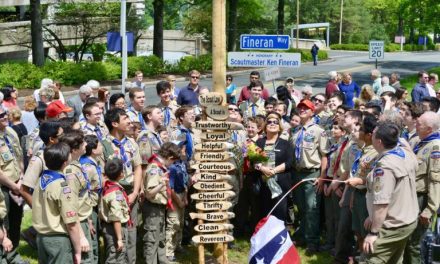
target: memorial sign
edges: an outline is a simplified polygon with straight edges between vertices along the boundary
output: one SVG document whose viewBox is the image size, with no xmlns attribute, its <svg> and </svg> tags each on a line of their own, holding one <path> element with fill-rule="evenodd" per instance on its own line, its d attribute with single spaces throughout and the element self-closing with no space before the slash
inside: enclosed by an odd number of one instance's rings
<svg viewBox="0 0 440 264">
<path fill-rule="evenodd" d="M 235 196 L 235 193 L 232 191 L 225 191 L 221 192 L 203 192 L 195 193 L 191 195 L 191 198 L 195 200 L 204 200 L 208 201 L 219 200 L 225 200 L 227 199 Z"/>
<path fill-rule="evenodd" d="M 195 189 L 202 191 L 219 191 L 230 190 L 234 187 L 228 183 L 224 181 L 222 182 L 198 182 L 193 185 Z"/>
<path fill-rule="evenodd" d="M 215 105 L 210 105 L 205 109 L 207 116 L 215 120 L 225 120 L 228 118 L 229 114 L 228 108 L 227 106 Z"/>
<path fill-rule="evenodd" d="M 202 95 L 199 95 L 199 102 L 201 106 L 205 106 L 206 107 L 210 105 L 219 105 L 222 103 L 223 99 L 222 95 L 220 93 L 214 92 L 210 92 L 210 93 Z"/>
<path fill-rule="evenodd" d="M 192 127 L 197 129 L 210 130 L 227 130 L 225 131 L 232 130 L 243 130 L 244 128 L 245 127 L 241 124 L 233 122 L 228 122 L 210 121 L 199 121 L 197 122 L 192 124 Z"/>
<path fill-rule="evenodd" d="M 202 140 L 219 141 L 225 141 L 230 139 L 231 138 L 231 134 L 227 132 L 206 132 L 201 134 L 201 138 Z"/>
<path fill-rule="evenodd" d="M 227 201 L 216 201 L 212 202 L 200 202 L 196 203 L 196 209 L 203 211 L 220 210 L 227 210 L 232 207 L 232 203 Z"/>
<path fill-rule="evenodd" d="M 234 239 L 235 238 L 230 235 L 224 234 L 206 234 L 201 235 L 197 235 L 192 238 L 193 242 L 198 243 L 225 243 L 233 241 Z"/>
</svg>

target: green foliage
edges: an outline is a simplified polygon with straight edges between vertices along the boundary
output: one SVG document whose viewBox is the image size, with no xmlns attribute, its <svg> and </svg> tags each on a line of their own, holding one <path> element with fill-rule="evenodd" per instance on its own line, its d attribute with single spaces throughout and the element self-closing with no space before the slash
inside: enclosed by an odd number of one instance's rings
<svg viewBox="0 0 440 264">
<path fill-rule="evenodd" d="M 334 50 L 351 50 L 364 51 L 368 51 L 369 49 L 369 48 L 368 44 L 334 44 L 330 45 L 330 48 Z"/>
<path fill-rule="evenodd" d="M 139 70 L 142 71 L 144 75 L 149 76 L 153 76 L 165 73 L 166 65 L 161 59 L 153 55 L 151 56 L 128 57 L 128 75 L 130 76 L 134 76 L 134 73 Z"/>
<path fill-rule="evenodd" d="M 90 48 L 92 52 L 93 56 L 93 60 L 96 61 L 102 61 L 107 48 L 106 49 L 106 44 L 96 43 L 94 44 L 92 44 Z"/>
<path fill-rule="evenodd" d="M 299 49 L 291 48 L 286 52 L 291 53 L 301 53 L 301 61 L 303 62 L 312 61 L 313 59 L 311 53 L 309 49 Z M 328 55 L 327 51 L 323 50 L 319 50 L 318 53 L 318 60 L 323 60 L 328 59 Z"/>
<path fill-rule="evenodd" d="M 349 50 L 364 51 L 368 51 L 369 49 L 369 45 L 367 44 L 333 44 L 329 47 L 334 50 Z M 422 45 L 405 44 L 402 48 L 406 51 L 419 51 L 424 50 L 424 46 Z M 395 52 L 400 51 L 400 44 L 391 43 L 386 45 L 385 46 L 385 51 L 388 52 Z M 427 47 L 428 50 L 433 50 L 435 49 L 435 45 L 433 44 L 428 44 Z"/>
<path fill-rule="evenodd" d="M 195 69 L 199 71 L 200 72 L 206 72 L 211 70 L 212 68 L 212 55 L 210 54 L 205 54 L 207 55 L 202 55 L 197 58 L 190 56 L 183 57 L 176 65 L 172 65 L 170 69 L 171 72 L 174 72 L 178 74 L 186 74 L 192 70 Z"/>
<path fill-rule="evenodd" d="M 401 85 L 404 87 L 406 87 L 409 92 L 412 91 L 413 88 L 418 81 L 419 79 L 417 74 L 413 74 L 413 75 L 408 76 L 400 80 Z M 427 72 L 431 73 L 435 73 L 438 75 L 440 75 L 440 67 L 436 67 L 428 69 L 427 68 Z M 436 88 L 439 88 L 440 85 L 438 83 L 434 88 L 435 90 L 439 90 Z"/>
</svg>

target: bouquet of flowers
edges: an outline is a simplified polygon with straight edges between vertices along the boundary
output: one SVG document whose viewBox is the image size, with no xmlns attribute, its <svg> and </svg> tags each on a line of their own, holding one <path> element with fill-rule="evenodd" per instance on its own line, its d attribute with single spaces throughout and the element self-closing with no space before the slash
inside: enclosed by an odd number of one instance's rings
<svg viewBox="0 0 440 264">
<path fill-rule="evenodd" d="M 253 143 L 252 143 L 247 146 L 247 156 L 249 160 L 250 161 L 255 164 L 260 163 L 264 163 L 268 161 L 269 159 L 265 151 L 260 148 Z"/>
</svg>

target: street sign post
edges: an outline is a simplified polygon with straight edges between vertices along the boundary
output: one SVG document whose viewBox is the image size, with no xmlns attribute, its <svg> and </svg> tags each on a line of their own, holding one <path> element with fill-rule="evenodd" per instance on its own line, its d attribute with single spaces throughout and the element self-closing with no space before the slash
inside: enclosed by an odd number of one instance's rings
<svg viewBox="0 0 440 264">
<path fill-rule="evenodd" d="M 370 41 L 369 44 L 369 58 L 371 59 L 375 59 L 376 63 L 376 70 L 377 68 L 377 63 L 378 59 L 384 59 L 384 41 Z"/>
<path fill-rule="evenodd" d="M 288 50 L 290 47 L 290 35 L 249 35 L 245 34 L 240 36 L 240 48 L 243 50 L 249 49 L 250 50 Z"/>
<path fill-rule="evenodd" d="M 301 66 L 301 53 L 280 53 L 258 52 L 228 52 L 228 67 L 272 67 L 297 68 Z"/>
</svg>

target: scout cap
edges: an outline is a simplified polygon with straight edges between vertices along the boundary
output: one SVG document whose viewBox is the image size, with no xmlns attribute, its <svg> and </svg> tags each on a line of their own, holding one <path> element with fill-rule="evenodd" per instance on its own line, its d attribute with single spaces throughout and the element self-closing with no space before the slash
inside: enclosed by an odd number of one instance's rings
<svg viewBox="0 0 440 264">
<path fill-rule="evenodd" d="M 304 99 L 297 105 L 297 108 L 299 108 L 303 106 L 313 111 L 315 111 L 315 107 L 313 103 L 310 100 Z"/>
<path fill-rule="evenodd" d="M 48 105 L 47 109 L 46 110 L 47 117 L 51 118 L 55 117 L 63 112 L 66 113 L 73 111 L 73 109 L 65 105 L 59 100 L 57 100 Z"/>
</svg>

